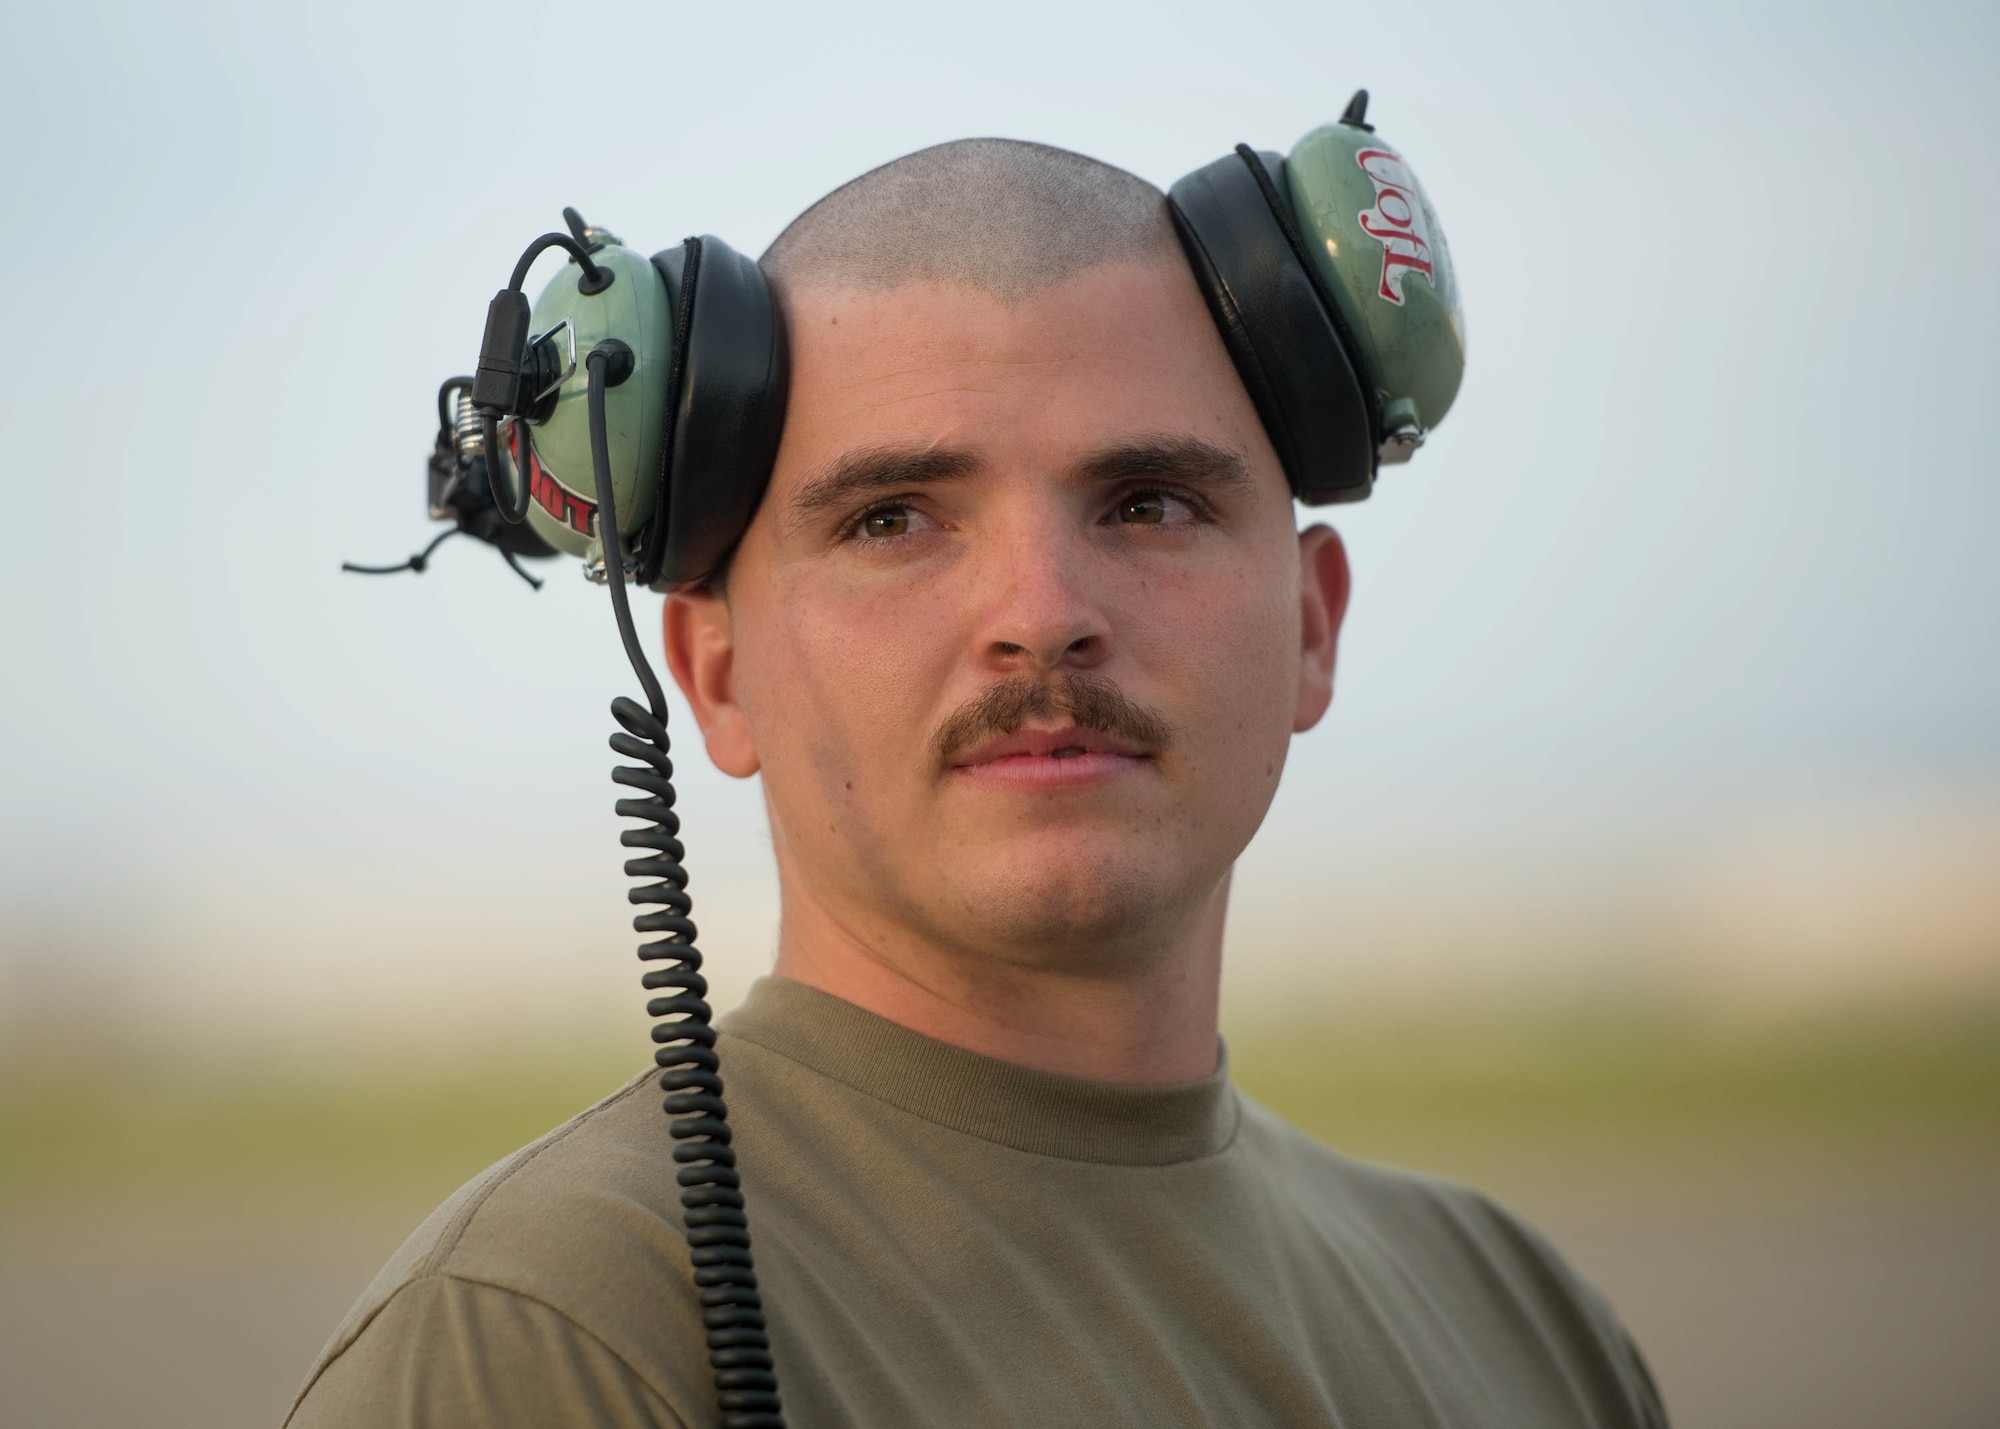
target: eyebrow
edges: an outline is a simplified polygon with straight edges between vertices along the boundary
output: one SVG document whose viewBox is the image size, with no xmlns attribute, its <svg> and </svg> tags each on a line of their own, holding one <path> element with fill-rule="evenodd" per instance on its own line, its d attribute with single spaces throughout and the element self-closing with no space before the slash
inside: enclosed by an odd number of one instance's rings
<svg viewBox="0 0 2000 1429">
<path fill-rule="evenodd" d="M 1187 484 L 1226 489 L 1242 489 L 1253 483 L 1247 462 L 1239 454 L 1210 441 L 1191 436 L 1161 435 L 1136 438 L 1095 453 L 1072 466 L 1072 479 L 1093 484 L 1144 478 L 1170 478 Z"/>
<path fill-rule="evenodd" d="M 847 452 L 829 462 L 805 481 L 790 503 L 791 521 L 802 524 L 821 512 L 874 492 L 963 479 L 975 474 L 983 464 L 973 453 L 950 448 L 873 447 Z"/>
</svg>

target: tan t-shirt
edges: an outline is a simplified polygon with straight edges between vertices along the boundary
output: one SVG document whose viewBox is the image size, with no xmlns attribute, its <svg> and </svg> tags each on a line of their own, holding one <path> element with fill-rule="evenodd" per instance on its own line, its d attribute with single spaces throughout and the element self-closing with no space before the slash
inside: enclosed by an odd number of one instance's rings
<svg viewBox="0 0 2000 1429">
<path fill-rule="evenodd" d="M 1475 1192 L 1358 1163 L 1322 1148 L 1237 1093 L 1222 1070 L 1203 1083 L 1159 1088 L 1118 1087 L 1030 1071 L 941 1044 L 801 984 L 765 979 L 723 1024 L 723 1068 L 787 1421 L 797 1429 L 987 1426 L 1230 1426 L 1661 1427 L 1666 1419 L 1638 1356 L 1608 1308 L 1539 1237 Z M 467 1184 L 415 1231 L 336 1331 L 288 1420 L 293 1429 L 488 1426 L 712 1426 L 717 1422 L 663 1113 L 649 1074 Z"/>
</svg>

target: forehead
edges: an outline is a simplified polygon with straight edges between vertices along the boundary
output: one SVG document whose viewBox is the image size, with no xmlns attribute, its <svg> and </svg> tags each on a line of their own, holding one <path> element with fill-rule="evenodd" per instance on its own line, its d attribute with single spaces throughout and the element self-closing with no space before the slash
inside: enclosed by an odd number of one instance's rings
<svg viewBox="0 0 2000 1429">
<path fill-rule="evenodd" d="M 781 496 L 823 463 L 855 447 L 936 443 L 975 452 L 990 464 L 1061 462 L 1084 450 L 1140 432 L 1198 437 L 1236 450 L 1254 465 L 1277 465 L 1190 274 L 1179 262 L 1102 264 L 1011 303 L 976 289 L 922 283 L 880 292 L 805 290 L 785 294 L 792 349 L 792 377 L 784 437 L 773 475 L 773 494 Z"/>
</svg>

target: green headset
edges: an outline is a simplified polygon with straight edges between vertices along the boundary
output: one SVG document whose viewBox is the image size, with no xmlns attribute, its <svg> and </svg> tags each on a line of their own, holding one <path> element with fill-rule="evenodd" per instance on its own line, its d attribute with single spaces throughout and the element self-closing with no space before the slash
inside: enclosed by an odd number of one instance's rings
<svg viewBox="0 0 2000 1429">
<path fill-rule="evenodd" d="M 357 571 L 423 570 L 436 545 L 461 531 L 493 544 L 526 580 L 517 558 L 569 553 L 608 586 L 623 645 L 647 700 L 614 699 L 614 781 L 641 796 L 618 800 L 631 878 L 635 931 L 653 937 L 639 949 L 693 1275 L 716 1394 L 717 1421 L 728 1429 L 784 1429 L 777 1374 L 757 1279 L 683 861 L 664 695 L 631 617 L 628 582 L 664 589 L 716 574 L 751 521 L 768 482 L 785 415 L 788 370 L 783 320 L 757 265 L 713 236 L 694 238 L 648 259 L 565 209 L 568 231 L 536 238 L 491 304 L 476 373 L 443 383 L 429 471 L 431 515 L 455 524 L 404 564 Z M 1168 198 L 1173 224 L 1212 315 L 1299 501 L 1317 505 L 1366 498 L 1381 464 L 1406 461 L 1451 407 L 1463 373 L 1462 323 L 1452 266 L 1436 216 L 1400 154 L 1374 136 L 1360 91 L 1337 123 L 1312 131 L 1286 157 L 1242 147 L 1175 183 Z M 573 260 L 531 306 L 522 291 L 531 264 L 552 247 Z"/>
<path fill-rule="evenodd" d="M 605 433 L 626 577 L 660 590 L 711 575 L 726 561 L 762 499 L 783 426 L 788 374 L 784 323 L 757 265 L 715 236 L 698 236 L 648 259 L 565 209 L 569 232 L 538 238 L 492 305 L 476 376 L 449 380 L 439 394 L 439 430 L 430 465 L 431 514 L 516 556 L 577 555 L 592 579 L 606 579 L 587 407 L 587 354 L 610 341 L 623 345 L 632 366 L 605 396 Z M 1410 166 L 1366 122 L 1367 92 L 1357 93 L 1338 122 L 1313 130 L 1285 156 L 1240 147 L 1172 186 L 1169 211 L 1192 271 L 1299 501 L 1314 506 L 1368 496 L 1380 466 L 1407 461 L 1453 404 L 1464 369 L 1463 325 L 1454 270 L 1441 226 Z M 530 263 L 550 246 L 569 250 L 572 262 L 529 306 L 521 290 Z M 429 550 L 406 565 L 422 570 Z"/>
</svg>

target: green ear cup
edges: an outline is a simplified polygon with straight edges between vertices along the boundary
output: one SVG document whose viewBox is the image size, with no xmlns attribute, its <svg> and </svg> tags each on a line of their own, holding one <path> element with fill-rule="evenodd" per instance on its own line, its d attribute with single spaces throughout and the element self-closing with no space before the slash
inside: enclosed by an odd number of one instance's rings
<svg viewBox="0 0 2000 1429">
<path fill-rule="evenodd" d="M 549 283 L 532 307 L 532 330 L 538 341 L 556 342 L 564 377 L 550 415 L 529 427 L 536 457 L 527 519 L 537 533 L 563 553 L 585 557 L 597 556 L 596 507 L 587 407 L 588 379 L 584 364 L 592 348 L 609 337 L 630 346 L 637 362 L 632 378 L 606 392 L 606 430 L 621 533 L 629 537 L 653 516 L 673 333 L 672 310 L 664 279 L 646 256 L 613 243 L 591 254 L 596 262 L 617 275 L 609 287 L 594 296 L 579 293 L 575 266 L 567 266 Z"/>
<path fill-rule="evenodd" d="M 1399 153 L 1361 123 L 1343 121 L 1314 130 L 1293 147 L 1285 166 L 1294 217 L 1320 275 L 1359 346 L 1364 379 L 1375 388 L 1384 463 L 1403 462 L 1443 418 L 1457 394 L 1464 369 L 1463 323 L 1456 280 L 1442 227 L 1414 175 Z"/>
</svg>

